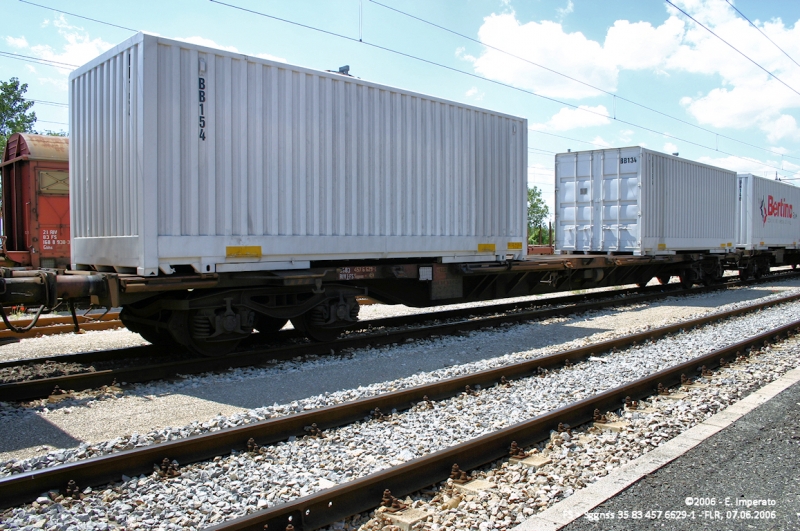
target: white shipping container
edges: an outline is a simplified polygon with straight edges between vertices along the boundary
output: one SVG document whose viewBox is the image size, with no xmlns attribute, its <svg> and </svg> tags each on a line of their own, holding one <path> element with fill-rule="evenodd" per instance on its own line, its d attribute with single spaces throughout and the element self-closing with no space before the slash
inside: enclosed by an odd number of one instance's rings
<svg viewBox="0 0 800 531">
<path fill-rule="evenodd" d="M 800 238 L 800 222 L 798 215 L 800 204 L 800 188 L 789 184 L 748 174 L 739 174 L 737 221 L 737 247 L 749 250 L 764 250 L 773 247 L 797 249 Z"/>
<path fill-rule="evenodd" d="M 524 259 L 526 232 L 527 121 L 519 118 L 332 73 L 322 72 L 140 33 L 70 74 L 72 262 L 76 268 L 113 269 L 147 275 L 172 272 L 175 265 L 190 265 L 200 272 L 306 268 L 312 260 L 423 258 L 445 262 L 495 260 L 508 254 Z"/>
<path fill-rule="evenodd" d="M 723 252 L 733 247 L 736 235 L 735 212 L 737 205 L 737 180 L 734 172 L 660 153 L 637 146 L 631 147 L 556 154 L 555 249 L 557 254 L 582 252 L 629 253 L 636 255 L 673 254 L 678 251 L 700 251 Z"/>
</svg>

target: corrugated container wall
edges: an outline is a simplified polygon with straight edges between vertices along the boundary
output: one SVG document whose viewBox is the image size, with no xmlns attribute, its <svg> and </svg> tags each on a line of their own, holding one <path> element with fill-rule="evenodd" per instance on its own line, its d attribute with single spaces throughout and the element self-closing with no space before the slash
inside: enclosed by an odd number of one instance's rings
<svg viewBox="0 0 800 531">
<path fill-rule="evenodd" d="M 199 272 L 307 268 L 312 260 L 425 257 L 446 262 L 493 260 L 498 256 L 525 257 L 527 122 L 523 119 L 347 77 L 156 37 L 140 33 L 72 73 L 70 78 L 71 126 L 73 263 L 78 267 L 134 269 L 140 274 L 170 273 L 174 265 L 189 264 Z"/>
<path fill-rule="evenodd" d="M 800 240 L 800 221 L 798 217 L 800 206 L 800 188 L 789 184 L 748 174 L 739 174 L 739 179 L 737 219 L 737 246 L 749 250 L 763 250 L 773 247 L 796 249 Z"/>
<path fill-rule="evenodd" d="M 555 247 L 558 254 L 578 252 L 627 253 L 637 255 L 670 254 L 687 250 L 721 252 L 733 247 L 736 235 L 735 220 L 737 178 L 733 172 L 638 147 L 631 147 L 556 154 Z"/>
</svg>

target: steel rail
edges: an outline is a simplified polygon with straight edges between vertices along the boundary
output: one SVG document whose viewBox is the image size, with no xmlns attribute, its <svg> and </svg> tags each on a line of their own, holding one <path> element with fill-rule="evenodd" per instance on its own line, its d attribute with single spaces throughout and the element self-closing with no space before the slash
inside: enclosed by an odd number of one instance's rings
<svg viewBox="0 0 800 531">
<path fill-rule="evenodd" d="M 241 518 L 207 528 L 207 531 L 262 531 L 266 529 L 284 529 L 290 522 L 297 531 L 306 531 L 328 525 L 347 517 L 375 508 L 380 502 L 384 489 L 389 489 L 394 495 L 404 496 L 447 479 L 454 463 L 464 470 L 470 470 L 507 456 L 510 443 L 515 440 L 522 448 L 546 439 L 559 423 L 577 426 L 592 421 L 594 410 L 607 411 L 619 409 L 627 396 L 637 400 L 653 394 L 659 384 L 670 388 L 680 383 L 681 375 L 691 375 L 704 366 L 709 369 L 718 367 L 720 359 L 733 357 L 749 348 L 766 343 L 781 335 L 790 334 L 800 328 L 800 320 L 774 330 L 766 332 L 635 381 L 498 431 L 410 461 L 387 470 L 378 472 Z"/>
<path fill-rule="evenodd" d="M 622 300 L 617 299 L 603 300 L 553 308 L 549 307 L 509 314 L 435 324 L 412 329 L 378 330 L 373 333 L 338 339 L 331 342 L 307 343 L 271 348 L 241 351 L 222 357 L 208 357 L 176 359 L 156 364 L 84 372 L 39 379 L 0 384 L 0 401 L 19 401 L 48 397 L 56 387 L 62 390 L 82 390 L 98 388 L 116 383 L 137 383 L 173 377 L 182 374 L 195 374 L 258 365 L 268 360 L 285 360 L 300 356 L 325 355 L 341 350 L 380 346 L 405 341 L 409 339 L 429 339 L 434 336 L 452 335 L 471 330 L 496 327 L 506 324 L 573 314 L 616 306 L 647 302 L 674 296 L 688 290 L 669 290 L 630 296 Z M 415 316 L 402 316 L 398 318 L 380 319 L 372 322 L 391 322 L 397 327 L 397 321 Z M 157 352 L 165 347 L 150 346 L 154 358 L 159 358 Z M 425 314 L 425 321 L 431 321 L 430 314 Z"/>
<path fill-rule="evenodd" d="M 5 323 L 0 322 L 0 339 L 7 338 L 21 339 L 49 335 L 55 335 L 74 332 L 74 325 L 72 316 L 51 316 L 47 317 L 40 317 L 33 328 L 23 333 L 18 333 L 8 329 Z M 103 330 L 124 327 L 119 318 L 119 312 L 107 312 L 103 314 L 87 315 L 89 314 L 77 315 L 78 322 L 82 330 Z M 25 327 L 31 324 L 32 318 L 14 319 L 11 324 L 18 327 Z"/>
<path fill-rule="evenodd" d="M 89 315 L 77 315 L 80 324 L 94 322 L 117 321 L 119 318 L 119 312 L 108 312 L 108 313 L 97 315 L 97 318 L 93 318 Z M 71 316 L 51 316 L 47 317 L 40 317 L 37 322 L 37 326 L 47 326 L 67 324 L 73 324 Z M 12 320 L 12 323 L 20 327 L 30 325 L 31 319 L 18 319 Z M 8 330 L 4 323 L 0 323 L 0 332 Z"/>
<path fill-rule="evenodd" d="M 261 445 L 274 443 L 305 434 L 305 428 L 315 422 L 322 430 L 348 424 L 366 418 L 375 407 L 385 411 L 408 409 L 427 396 L 433 400 L 446 399 L 464 391 L 466 385 L 486 387 L 496 384 L 503 377 L 511 379 L 529 376 L 537 372 L 539 368 L 547 369 L 560 368 L 568 360 L 572 362 L 600 353 L 668 335 L 687 328 L 701 326 L 707 323 L 745 314 L 767 307 L 800 299 L 800 294 L 789 297 L 736 309 L 603 342 L 501 367 L 363 399 L 223 430 L 71 463 L 0 478 L 0 507 L 7 507 L 33 499 L 44 491 L 63 488 L 71 479 L 83 487 L 100 485 L 117 480 L 124 474 L 130 476 L 151 472 L 153 465 L 167 458 L 186 464 L 205 460 L 230 453 L 231 449 L 246 447 L 246 442 L 251 438 Z"/>
<path fill-rule="evenodd" d="M 20 339 L 44 336 L 65 334 L 74 332 L 74 324 L 60 324 L 44 325 L 37 322 L 37 326 L 25 332 L 17 333 L 7 329 L 0 331 L 0 338 L 13 338 Z M 86 321 L 79 324 L 81 330 L 92 331 L 115 329 L 124 327 L 121 321 L 112 319 L 108 320 Z"/>
</svg>

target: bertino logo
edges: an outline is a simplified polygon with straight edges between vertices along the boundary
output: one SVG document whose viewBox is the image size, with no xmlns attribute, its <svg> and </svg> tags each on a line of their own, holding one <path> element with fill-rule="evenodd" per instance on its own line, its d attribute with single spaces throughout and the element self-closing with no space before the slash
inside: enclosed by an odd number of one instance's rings
<svg viewBox="0 0 800 531">
<path fill-rule="evenodd" d="M 777 201 L 770 194 L 766 199 L 762 198 L 760 205 L 760 211 L 762 218 L 762 223 L 765 224 L 770 216 L 780 218 L 795 218 L 796 216 L 793 210 L 793 205 L 786 202 L 787 201 L 783 198 Z"/>
</svg>

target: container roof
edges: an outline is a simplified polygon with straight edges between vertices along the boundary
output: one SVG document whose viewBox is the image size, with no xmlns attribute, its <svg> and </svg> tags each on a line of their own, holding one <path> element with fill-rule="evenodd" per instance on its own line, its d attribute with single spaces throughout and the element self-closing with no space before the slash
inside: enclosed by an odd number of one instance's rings
<svg viewBox="0 0 800 531">
<path fill-rule="evenodd" d="M 1 166 L 21 158 L 25 160 L 39 160 L 68 161 L 69 155 L 69 138 L 65 137 L 41 135 L 24 133 L 15 133 L 10 136 L 7 142 L 0 165 Z"/>
</svg>

